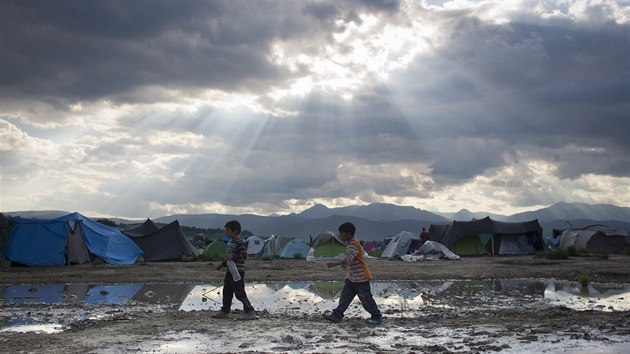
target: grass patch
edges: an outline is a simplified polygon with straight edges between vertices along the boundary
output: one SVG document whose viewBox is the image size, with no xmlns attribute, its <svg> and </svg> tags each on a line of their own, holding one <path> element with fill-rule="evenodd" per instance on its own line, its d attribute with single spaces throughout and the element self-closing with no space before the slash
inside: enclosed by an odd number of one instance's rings
<svg viewBox="0 0 630 354">
<path fill-rule="evenodd" d="M 558 260 L 562 259 L 563 260 L 569 259 L 569 253 L 564 251 L 565 250 L 554 249 L 556 250 L 552 250 L 545 252 L 545 256 L 547 259 Z"/>
<path fill-rule="evenodd" d="M 368 252 L 368 254 L 369 256 L 379 258 L 382 254 L 384 250 L 379 249 L 375 249 Z"/>
</svg>

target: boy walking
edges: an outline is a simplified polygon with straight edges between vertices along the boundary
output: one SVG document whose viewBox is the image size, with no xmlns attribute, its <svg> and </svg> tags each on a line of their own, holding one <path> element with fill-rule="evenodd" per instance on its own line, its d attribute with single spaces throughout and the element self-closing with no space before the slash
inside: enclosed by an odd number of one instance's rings
<svg viewBox="0 0 630 354">
<path fill-rule="evenodd" d="M 255 311 L 247 297 L 245 290 L 244 280 L 245 274 L 245 260 L 247 256 L 246 244 L 238 237 L 241 231 L 241 226 L 238 221 L 233 220 L 225 223 L 226 236 L 231 239 L 228 243 L 226 259 L 216 267 L 217 271 L 223 268 L 228 268 L 225 273 L 223 291 L 223 304 L 221 310 L 216 313 L 213 317 L 218 318 L 225 318 L 231 311 L 231 305 L 234 296 L 243 303 L 244 313 L 242 319 L 247 320 L 256 319 Z M 233 264 L 228 264 L 228 262 L 233 262 Z"/>
<path fill-rule="evenodd" d="M 340 322 L 344 316 L 344 313 L 347 309 L 357 294 L 365 310 L 370 313 L 371 318 L 366 321 L 370 324 L 380 324 L 382 319 L 382 315 L 372 295 L 371 290 L 370 281 L 372 278 L 364 258 L 364 251 L 359 241 L 354 237 L 356 230 L 355 224 L 347 222 L 340 225 L 338 229 L 342 241 L 346 243 L 346 255 L 344 259 L 336 262 L 331 262 L 327 263 L 328 268 L 339 266 L 347 266 L 348 274 L 345 280 L 343 289 L 341 293 L 338 305 L 331 313 L 324 313 L 323 317 L 332 322 Z"/>
</svg>

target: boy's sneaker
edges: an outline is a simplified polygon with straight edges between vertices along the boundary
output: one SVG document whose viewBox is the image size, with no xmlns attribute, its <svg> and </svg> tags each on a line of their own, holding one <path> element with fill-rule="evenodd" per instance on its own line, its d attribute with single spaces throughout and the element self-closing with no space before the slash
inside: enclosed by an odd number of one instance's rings
<svg viewBox="0 0 630 354">
<path fill-rule="evenodd" d="M 243 320 L 253 320 L 257 319 L 257 317 L 254 311 L 250 311 L 243 314 L 240 319 Z"/>
<path fill-rule="evenodd" d="M 332 322 L 337 323 L 341 321 L 342 320 L 338 318 L 331 313 L 323 313 L 322 315 L 324 319 L 325 319 Z"/>
<path fill-rule="evenodd" d="M 223 318 L 226 318 L 228 314 L 226 312 L 222 311 L 218 311 L 211 317 L 221 319 Z"/>
<path fill-rule="evenodd" d="M 376 318 L 371 318 L 367 320 L 367 323 L 373 325 L 377 325 L 381 324 L 382 320 L 381 318 L 375 319 Z"/>
</svg>

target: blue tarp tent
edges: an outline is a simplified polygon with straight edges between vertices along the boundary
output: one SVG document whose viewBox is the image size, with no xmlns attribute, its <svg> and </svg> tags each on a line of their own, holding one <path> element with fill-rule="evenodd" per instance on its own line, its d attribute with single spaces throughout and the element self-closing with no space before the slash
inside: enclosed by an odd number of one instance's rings
<svg viewBox="0 0 630 354">
<path fill-rule="evenodd" d="M 109 264 L 134 264 L 138 257 L 142 256 L 143 252 L 132 240 L 117 229 L 100 223 L 90 219 L 76 212 L 54 219 L 66 221 L 73 231 L 80 223 L 86 247 L 93 254 L 99 257 Z"/>
<path fill-rule="evenodd" d="M 7 244 L 6 257 L 12 261 L 29 266 L 54 266 L 66 264 L 66 250 L 69 228 L 67 223 L 62 220 L 41 220 L 33 219 L 11 218 L 11 230 Z"/>
</svg>

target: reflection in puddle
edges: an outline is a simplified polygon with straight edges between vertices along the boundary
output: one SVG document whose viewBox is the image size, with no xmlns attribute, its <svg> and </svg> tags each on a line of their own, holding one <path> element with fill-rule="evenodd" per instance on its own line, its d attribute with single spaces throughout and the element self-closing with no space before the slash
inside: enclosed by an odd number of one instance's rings
<svg viewBox="0 0 630 354">
<path fill-rule="evenodd" d="M 545 303 L 552 306 L 563 306 L 574 310 L 619 311 L 630 311 L 630 286 L 626 284 L 591 284 L 583 290 L 577 282 L 546 280 L 523 279 L 517 280 L 459 281 L 428 281 L 372 282 L 372 289 L 376 302 L 386 315 L 392 317 L 414 317 L 425 306 L 459 309 L 463 311 L 478 308 L 510 308 L 520 306 L 539 306 Z M 121 284 L 115 285 L 61 284 L 27 285 L 0 286 L 0 299 L 3 309 L 0 326 L 2 331 L 26 331 L 50 333 L 61 330 L 62 325 L 50 320 L 50 316 L 42 305 L 55 305 L 55 311 L 67 311 L 68 305 L 80 312 L 74 316 L 80 319 L 101 318 L 119 310 L 119 305 L 154 308 L 158 306 L 175 307 L 182 311 L 217 310 L 221 307 L 222 284 L 193 285 L 189 284 Z M 336 305 L 343 285 L 342 281 L 323 282 L 285 282 L 247 283 L 246 290 L 256 310 L 297 315 L 309 315 L 333 309 Z M 366 316 L 359 301 L 355 300 L 347 311 L 348 316 Z M 30 305 L 37 307 L 40 316 L 33 316 Z M 239 308 L 240 302 L 234 300 L 233 309 Z M 6 312 L 14 305 L 12 315 Z"/>
</svg>

